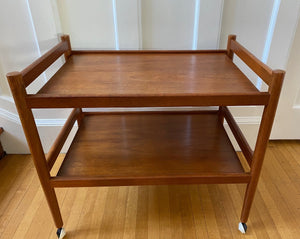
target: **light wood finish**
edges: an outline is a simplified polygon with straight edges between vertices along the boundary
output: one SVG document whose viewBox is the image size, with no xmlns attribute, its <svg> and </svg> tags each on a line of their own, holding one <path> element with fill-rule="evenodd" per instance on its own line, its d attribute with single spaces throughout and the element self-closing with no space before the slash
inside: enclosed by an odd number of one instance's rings
<svg viewBox="0 0 300 239">
<path fill-rule="evenodd" d="M 236 40 L 236 35 L 230 35 L 228 36 L 227 47 L 227 54 L 230 59 L 233 60 L 234 53 L 232 49 L 231 42 Z"/>
<path fill-rule="evenodd" d="M 195 96 L 137 96 L 139 95 L 125 97 L 113 96 L 74 96 L 69 96 L 67 97 L 59 95 L 47 95 L 41 94 L 33 95 L 29 95 L 25 98 L 30 108 L 75 108 L 79 107 L 83 108 L 94 107 L 164 107 L 195 106 L 199 106 L 236 105 L 266 105 L 270 96 L 266 91 L 259 94 L 254 93 L 254 94 L 249 93 L 248 95 L 241 94 L 231 95 L 230 94 L 218 96 L 209 95 Z"/>
<path fill-rule="evenodd" d="M 26 88 L 29 85 L 42 73 L 54 62 L 66 51 L 68 50 L 68 43 L 65 41 L 61 42 L 35 61 L 21 72 L 23 79 L 23 81 Z"/>
<path fill-rule="evenodd" d="M 191 53 L 189 54 L 201 53 L 201 54 L 205 53 L 222 54 L 227 53 L 227 50 L 218 49 L 216 50 L 72 50 L 71 53 L 72 55 L 83 54 L 100 54 L 98 53 L 104 54 L 102 53 L 109 54 L 107 53 L 112 54 L 132 54 L 130 53 L 139 54 L 143 53 L 152 54 L 164 53 L 173 54 L 184 54 Z"/>
<path fill-rule="evenodd" d="M 136 114 L 118 113 L 89 115 L 85 116 L 81 127 L 78 131 L 74 139 L 58 175 L 61 176 L 77 176 L 84 177 L 93 176 L 114 177 L 118 175 L 121 177 L 133 176 L 153 176 L 197 174 L 202 173 L 241 173 L 243 170 L 229 139 L 222 125 L 217 123 L 217 114 L 213 113 L 192 112 L 173 112 L 161 114 L 154 112 L 145 113 L 141 112 Z"/>
<path fill-rule="evenodd" d="M 236 228 L 245 189 L 245 185 L 198 185 L 144 186 L 117 187 L 81 188 L 62 188 L 56 189 L 59 202 L 67 230 L 69 239 L 128 238 L 135 239 L 175 238 L 186 239 L 188 234 L 190 238 L 224 238 L 273 239 L 298 239 L 300 231 L 300 214 L 299 210 L 300 200 L 299 194 L 300 182 L 300 141 L 271 141 L 268 146 L 260 180 L 248 224 L 249 228 L 246 235 L 242 235 Z M 0 238 L 6 239 L 15 238 L 34 239 L 47 238 L 52 239 L 56 238 L 51 216 L 48 210 L 46 199 L 42 196 L 42 192 L 31 157 L 26 155 L 9 155 L 0 161 L 0 209 L 1 213 L 0 222 Z M 59 161 L 63 160 L 64 155 L 60 155 Z M 52 170 L 58 170 L 58 163 Z"/>
<path fill-rule="evenodd" d="M 209 183 L 242 183 L 249 182 L 249 174 L 245 173 L 222 125 L 218 123 L 218 117 L 216 113 L 204 112 L 183 113 L 179 112 L 160 113 L 150 112 L 132 114 L 120 113 L 88 115 L 84 118 L 81 126 L 75 137 L 57 176 L 52 182 L 52 186 L 102 186 L 123 185 L 166 184 Z M 88 183 L 89 180 L 94 182 Z"/>
<path fill-rule="evenodd" d="M 170 53 L 149 53 L 145 52 L 139 53 L 124 53 L 116 54 L 99 52 L 84 54 L 73 54 L 63 67 L 52 77 L 38 93 L 27 98 L 29 106 L 33 108 L 40 107 L 84 107 L 149 106 L 185 106 L 208 105 L 233 105 L 266 104 L 270 95 L 266 92 L 259 92 L 255 87 L 233 63 L 226 54 L 214 53 L 182 53 L 178 54 Z"/>
<path fill-rule="evenodd" d="M 65 61 L 67 61 L 70 57 L 72 53 L 71 45 L 70 40 L 70 39 L 69 35 L 62 35 L 61 38 L 62 42 L 66 42 L 68 47 L 66 51 L 65 50 L 64 55 Z"/>
<path fill-rule="evenodd" d="M 62 219 L 53 187 L 83 186 L 164 184 L 185 183 L 247 183 L 247 187 L 240 222 L 247 222 L 258 182 L 275 114 L 285 72 L 278 70 L 273 71 L 255 57 L 235 40 L 235 36 L 230 36 L 226 55 L 225 51 L 165 52 L 123 52 L 119 53 L 91 52 L 71 52 L 69 38 L 65 36 L 62 42 L 39 59 L 21 73 L 14 72 L 7 75 L 33 159 L 57 228 L 62 226 Z M 74 111 L 52 149 L 48 166 L 43 150 L 31 109 L 37 107 L 43 108 L 56 107 L 71 107 L 80 109 Z M 80 108 L 84 107 L 147 106 L 186 106 L 219 106 L 219 112 L 174 114 L 162 113 L 157 114 L 101 115 L 84 114 Z M 242 133 L 226 106 L 231 105 L 265 105 L 256 145 L 253 154 Z M 57 58 L 64 53 L 67 62 L 45 85 L 36 95 L 26 95 L 26 86 Z M 79 122 L 79 130 L 57 176 L 50 177 L 50 168 L 75 119 Z M 260 92 L 232 62 L 232 52 L 236 54 L 269 85 L 268 92 Z M 241 162 L 246 171 L 244 172 L 223 129 L 224 115 L 227 120 L 249 163 Z M 210 209 L 212 202 L 205 201 L 205 211 Z M 188 135 L 180 135 L 187 130 Z M 215 225 L 215 220 L 208 225 Z M 214 238 L 219 233 L 213 233 Z"/>
<path fill-rule="evenodd" d="M 221 112 L 222 111 L 229 126 L 235 138 L 245 157 L 247 161 L 249 166 L 251 166 L 252 162 L 253 155 L 253 151 L 247 141 L 245 137 L 237 124 L 229 110 L 228 107 L 224 106 L 222 107 L 221 108 Z"/>
<path fill-rule="evenodd" d="M 247 189 L 245 194 L 244 203 L 241 216 L 241 222 L 247 222 L 249 216 L 250 210 L 254 197 L 260 173 L 264 158 L 267 145 L 271 131 L 274 119 L 281 90 L 285 72 L 280 70 L 275 70 L 272 74 L 273 78 L 271 84 L 269 88 L 270 95 L 271 95 L 269 104 L 266 106 L 264 108 L 263 114 L 258 134 L 257 139 L 256 145 L 254 150 L 252 162 L 251 167 L 251 180 L 247 186 Z"/>
<path fill-rule="evenodd" d="M 72 129 L 75 122 L 81 113 L 82 112 L 78 109 L 73 109 L 73 110 L 68 118 L 59 134 L 49 151 L 47 155 L 46 160 L 47 161 L 49 170 L 51 170 L 52 166 L 54 165 L 55 161 L 61 150 L 69 134 Z"/>
<path fill-rule="evenodd" d="M 7 76 L 8 80 L 14 99 L 22 125 L 27 141 L 30 150 L 33 157 L 33 159 L 39 178 L 41 184 L 43 188 L 45 194 L 55 223 L 58 228 L 62 227 L 63 224 L 57 200 L 54 189 L 50 184 L 50 175 L 44 152 L 42 146 L 32 112 L 27 106 L 25 98 L 26 94 L 25 86 L 23 80 L 22 73 L 18 72 L 8 73 Z"/>
<path fill-rule="evenodd" d="M 136 95 L 140 96 L 155 95 L 159 96 L 166 95 L 193 95 L 210 94 L 214 95 L 243 93 L 246 94 L 251 93 L 255 94 L 260 93 L 255 87 L 230 60 L 226 54 L 210 53 L 183 53 L 179 54 L 165 53 L 131 53 L 121 54 L 101 53 L 96 53 L 73 55 L 66 63 L 48 82 L 37 94 L 73 96 L 77 95 L 122 96 L 132 96 Z M 225 77 L 227 81 L 224 82 Z"/>
<path fill-rule="evenodd" d="M 230 53 L 233 52 L 257 74 L 266 84 L 270 86 L 271 82 L 273 78 L 273 73 L 272 69 L 262 62 L 234 39 L 235 40 L 231 39 L 230 42 Z"/>
</svg>

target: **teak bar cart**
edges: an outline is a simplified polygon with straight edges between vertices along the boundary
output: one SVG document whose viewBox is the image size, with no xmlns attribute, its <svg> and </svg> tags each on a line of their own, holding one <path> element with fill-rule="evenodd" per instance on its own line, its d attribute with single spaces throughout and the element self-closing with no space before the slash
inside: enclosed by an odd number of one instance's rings
<svg viewBox="0 0 300 239">
<path fill-rule="evenodd" d="M 246 224 L 256 189 L 278 101 L 285 72 L 280 70 L 273 70 L 263 63 L 236 41 L 236 36 L 229 35 L 227 50 L 191 51 L 75 51 L 71 49 L 69 36 L 63 34 L 61 42 L 22 71 L 7 74 L 10 86 L 39 178 L 48 202 L 57 230 L 58 238 L 64 237 L 63 223 L 54 188 L 59 187 L 76 187 L 175 184 L 202 184 L 243 183 L 247 185 L 239 226 L 240 231 L 245 233 L 247 228 Z M 46 157 L 45 156 L 32 112 L 33 108 L 74 108 Z M 227 106 L 262 105 L 264 109 L 254 152 L 253 152 Z M 169 112 L 121 112 L 113 113 L 85 112 L 81 108 L 98 107 L 178 107 L 180 106 L 219 106 L 218 110 Z M 36 94 L 27 94 L 26 87 L 63 54 L 66 62 L 60 69 Z M 268 92 L 260 92 L 238 68 L 232 61 L 234 54 L 250 67 L 269 87 Z M 50 172 L 75 121 L 78 121 L 78 130 L 56 176 L 50 176 Z M 224 117 L 227 122 L 247 161 L 250 170 L 244 169 L 223 127 Z"/>
</svg>

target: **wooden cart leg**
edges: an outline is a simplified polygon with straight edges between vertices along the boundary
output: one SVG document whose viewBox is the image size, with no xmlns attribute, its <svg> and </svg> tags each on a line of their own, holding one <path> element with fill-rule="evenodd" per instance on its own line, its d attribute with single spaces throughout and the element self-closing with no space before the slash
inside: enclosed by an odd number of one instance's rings
<svg viewBox="0 0 300 239">
<path fill-rule="evenodd" d="M 43 187 L 44 192 L 53 218 L 56 226 L 57 228 L 61 228 L 63 227 L 63 223 L 59 207 L 56 195 L 54 188 L 50 187 L 50 184 L 49 187 Z"/>
<path fill-rule="evenodd" d="M 27 141 L 29 147 L 32 155 L 33 160 L 40 182 L 43 189 L 51 212 L 56 226 L 61 232 L 63 223 L 56 195 L 54 189 L 50 184 L 50 174 L 48 166 L 37 129 L 33 115 L 31 109 L 27 106 L 26 97 L 27 93 L 26 92 L 24 83 L 20 72 L 15 72 L 7 74 L 7 76 L 10 86 L 12 92 L 22 125 Z M 63 238 L 60 235 L 59 238 Z"/>
<path fill-rule="evenodd" d="M 251 179 L 247 186 L 246 192 L 245 194 L 243 207 L 241 215 L 241 221 L 239 225 L 239 229 L 244 233 L 246 232 L 247 228 L 246 222 L 247 222 L 255 194 L 263 162 L 266 150 L 272 127 L 275 115 L 279 97 L 284 76 L 284 72 L 276 69 L 273 73 L 273 77 L 272 82 L 269 88 L 270 97 L 269 104 L 265 106 L 257 138 L 257 140 L 253 156 L 251 167 Z"/>
<path fill-rule="evenodd" d="M 247 223 L 250 212 L 251 207 L 253 202 L 256 190 L 258 180 L 257 182 L 254 182 L 254 180 L 251 180 L 250 183 L 248 183 L 245 194 L 244 199 L 244 201 L 241 215 L 240 224 L 245 224 L 241 226 L 243 226 L 243 228 L 244 229 L 240 228 L 241 225 L 239 225 L 239 228 L 241 232 L 245 233 L 247 229 L 246 223 Z M 243 230 L 245 231 L 243 232 L 242 230 Z"/>
</svg>

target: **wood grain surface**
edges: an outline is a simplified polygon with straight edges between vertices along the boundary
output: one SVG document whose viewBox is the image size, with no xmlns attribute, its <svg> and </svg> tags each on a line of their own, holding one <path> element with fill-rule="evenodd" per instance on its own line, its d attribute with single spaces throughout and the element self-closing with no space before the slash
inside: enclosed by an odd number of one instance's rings
<svg viewBox="0 0 300 239">
<path fill-rule="evenodd" d="M 224 53 L 145 53 L 100 53 L 75 54 L 71 56 L 66 63 L 45 85 L 36 95 L 27 98 L 30 107 L 64 107 L 101 106 L 154 106 L 159 105 L 163 106 L 178 105 L 225 105 L 266 104 L 268 99 L 268 93 L 261 93 L 255 87 L 233 63 L 229 57 Z"/>
<path fill-rule="evenodd" d="M 255 87 L 232 62 L 225 54 L 202 53 L 196 54 L 149 54 L 145 53 L 127 54 L 105 54 L 90 54 L 72 55 L 66 63 L 39 92 L 39 94 L 68 95 L 100 95 L 105 96 L 112 95 L 116 96 L 141 95 L 145 95 L 204 94 L 212 94 L 257 93 L 258 91 Z"/>
<path fill-rule="evenodd" d="M 185 183 L 184 177 L 195 177 L 207 174 L 243 173 L 244 171 L 224 129 L 222 125 L 218 123 L 218 114 L 214 113 L 176 113 L 150 113 L 128 114 L 124 113 L 88 115 L 84 117 L 80 128 L 75 137 L 57 176 L 87 178 L 100 177 L 104 179 L 124 179 L 135 178 L 137 183 L 143 184 L 143 178 L 154 178 L 158 177 L 163 185 L 163 178 L 170 178 L 174 177 L 175 183 Z"/>
</svg>

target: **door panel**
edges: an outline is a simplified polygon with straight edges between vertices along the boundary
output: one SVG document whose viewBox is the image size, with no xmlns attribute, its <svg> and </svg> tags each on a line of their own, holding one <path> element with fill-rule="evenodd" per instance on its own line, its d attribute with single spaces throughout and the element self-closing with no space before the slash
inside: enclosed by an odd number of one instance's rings
<svg viewBox="0 0 300 239">
<path fill-rule="evenodd" d="M 193 41 L 193 37 L 195 6 L 195 1 L 175 0 L 149 0 L 145 1 L 141 1 L 142 5 L 141 10 L 142 19 L 143 45 L 142 45 L 144 49 L 192 49 Z"/>
</svg>

